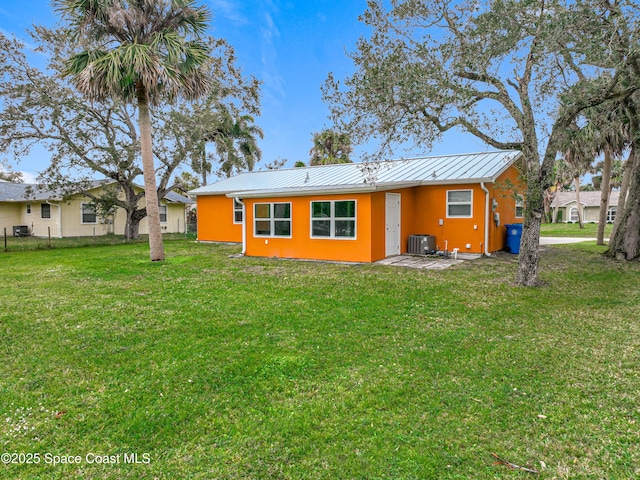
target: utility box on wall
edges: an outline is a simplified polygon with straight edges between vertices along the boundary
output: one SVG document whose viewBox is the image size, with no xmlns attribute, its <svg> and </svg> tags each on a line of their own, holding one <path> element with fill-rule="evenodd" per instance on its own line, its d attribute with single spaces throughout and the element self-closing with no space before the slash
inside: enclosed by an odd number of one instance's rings
<svg viewBox="0 0 640 480">
<path fill-rule="evenodd" d="M 410 235 L 408 241 L 408 253 L 413 254 L 428 254 L 436 252 L 436 241 L 435 236 L 429 235 Z"/>
<path fill-rule="evenodd" d="M 16 237 L 25 237 L 29 236 L 29 231 L 28 226 L 13 226 L 13 236 Z"/>
</svg>

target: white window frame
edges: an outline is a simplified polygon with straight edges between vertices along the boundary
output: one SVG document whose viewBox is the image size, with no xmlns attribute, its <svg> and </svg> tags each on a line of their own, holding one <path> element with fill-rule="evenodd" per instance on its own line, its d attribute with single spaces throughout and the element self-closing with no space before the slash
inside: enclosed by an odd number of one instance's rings
<svg viewBox="0 0 640 480">
<path fill-rule="evenodd" d="M 26 215 L 32 215 L 32 205 L 31 203 L 27 203 L 26 206 Z"/>
<path fill-rule="evenodd" d="M 40 206 L 40 210 L 41 210 L 40 214 L 40 218 L 46 220 L 50 220 L 51 218 L 51 205 L 47 203 L 42 203 Z M 43 213 L 44 213 L 43 210 L 46 205 L 48 208 L 48 216 L 44 216 Z"/>
<path fill-rule="evenodd" d="M 357 199 L 341 199 L 339 200 L 315 200 L 310 202 L 310 238 L 315 239 L 350 240 L 357 240 Z M 336 220 L 341 221 L 354 221 L 354 236 L 350 237 L 344 236 L 335 236 L 335 224 Z M 335 217 L 335 202 L 354 202 L 354 217 Z M 314 220 L 330 221 L 330 236 L 319 236 L 313 234 L 313 224 Z M 313 217 L 313 203 L 330 203 L 330 217 Z"/>
<path fill-rule="evenodd" d="M 523 218 L 524 216 L 524 196 L 519 194 L 516 195 L 515 204 L 515 218 Z"/>
<path fill-rule="evenodd" d="M 606 216 L 606 223 L 613 223 L 615 220 L 617 213 L 617 206 L 613 206 L 613 207 L 608 208 Z"/>
<path fill-rule="evenodd" d="M 244 219 L 243 217 L 244 215 L 244 209 L 242 204 L 235 199 L 237 198 L 233 198 L 233 224 L 242 224 Z M 239 213 L 240 215 L 240 219 L 238 222 L 236 214 Z"/>
<path fill-rule="evenodd" d="M 95 208 L 95 205 L 92 204 L 87 202 L 82 202 L 84 203 L 81 203 L 80 213 L 81 219 L 81 224 L 90 224 L 94 225 L 98 223 L 98 217 L 97 212 Z M 92 206 L 94 211 L 95 219 L 93 222 L 89 222 L 84 220 L 84 216 L 85 214 L 84 210 L 85 206 Z"/>
<path fill-rule="evenodd" d="M 160 223 L 165 223 L 165 225 L 168 221 L 168 206 L 164 204 L 159 204 L 158 209 L 159 211 Z M 163 214 L 161 212 L 162 209 L 164 209 L 164 215 L 165 219 L 163 220 L 162 221 L 162 216 Z"/>
<path fill-rule="evenodd" d="M 256 202 L 253 209 L 254 214 L 253 223 L 253 236 L 257 238 L 292 238 L 292 202 Z M 289 221 L 289 235 L 275 235 L 275 222 L 286 222 Z M 276 218 L 274 215 L 275 213 L 274 205 L 289 205 L 289 217 Z M 256 225 L 258 221 L 263 222 L 269 221 L 270 225 L 270 234 L 258 234 L 257 231 Z M 269 217 L 263 217 L 257 218 L 256 211 L 259 205 L 269 205 Z"/>
<path fill-rule="evenodd" d="M 446 190 L 446 218 L 473 218 L 473 189 L 458 189 L 456 190 Z M 454 205 L 469 205 L 470 215 L 451 215 L 449 212 L 449 207 Z M 448 199 L 450 194 L 455 192 L 469 192 L 470 196 L 470 200 L 463 202 L 452 202 Z"/>
</svg>

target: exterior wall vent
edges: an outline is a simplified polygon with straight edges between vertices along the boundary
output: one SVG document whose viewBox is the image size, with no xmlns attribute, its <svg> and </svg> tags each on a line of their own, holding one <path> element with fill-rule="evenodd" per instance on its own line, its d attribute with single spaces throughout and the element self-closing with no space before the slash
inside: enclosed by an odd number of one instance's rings
<svg viewBox="0 0 640 480">
<path fill-rule="evenodd" d="M 436 251 L 436 241 L 435 236 L 429 235 L 410 235 L 408 241 L 408 254 L 421 254 L 423 255 L 433 253 Z"/>
</svg>

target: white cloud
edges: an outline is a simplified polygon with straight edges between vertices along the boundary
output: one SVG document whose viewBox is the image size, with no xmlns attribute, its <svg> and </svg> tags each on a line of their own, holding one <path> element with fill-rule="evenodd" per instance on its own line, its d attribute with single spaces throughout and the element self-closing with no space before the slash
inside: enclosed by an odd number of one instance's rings
<svg viewBox="0 0 640 480">
<path fill-rule="evenodd" d="M 280 32 L 276 24 L 274 16 L 278 11 L 277 6 L 272 2 L 267 2 L 267 9 L 263 15 L 264 21 L 260 29 L 261 43 L 260 42 L 261 56 L 261 60 L 263 68 L 262 75 L 262 79 L 267 90 L 266 94 L 274 100 L 285 98 L 286 94 L 284 87 L 285 82 L 277 66 L 277 48 L 276 43 L 280 37 Z"/>
<path fill-rule="evenodd" d="M 36 183 L 36 176 L 30 172 L 22 171 L 21 172 L 23 180 L 24 183 L 31 184 Z"/>
<path fill-rule="evenodd" d="M 236 25 L 244 25 L 248 23 L 248 19 L 241 14 L 240 10 L 240 6 L 243 5 L 239 2 L 235 2 L 232 0 L 209 0 L 214 17 L 221 17 Z"/>
</svg>

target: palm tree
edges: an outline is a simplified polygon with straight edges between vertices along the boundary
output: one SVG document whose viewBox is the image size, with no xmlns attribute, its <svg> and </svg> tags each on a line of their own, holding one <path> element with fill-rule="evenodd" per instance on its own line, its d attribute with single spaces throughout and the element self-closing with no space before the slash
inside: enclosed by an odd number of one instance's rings
<svg viewBox="0 0 640 480">
<path fill-rule="evenodd" d="M 322 165 L 346 163 L 352 163 L 348 155 L 352 152 L 351 140 L 348 134 L 344 133 L 340 133 L 327 129 L 318 133 L 314 133 L 312 138 L 313 146 L 310 152 L 311 157 L 309 165 Z"/>
<path fill-rule="evenodd" d="M 555 205 L 552 216 L 552 223 L 557 223 L 559 208 L 558 202 L 559 200 L 559 194 L 570 182 L 570 169 L 563 159 L 556 159 L 553 172 L 554 178 L 554 187 L 553 198 Z"/>
<path fill-rule="evenodd" d="M 571 172 L 574 179 L 576 198 L 578 221 L 580 228 L 584 228 L 582 217 L 580 197 L 580 176 L 588 171 L 591 164 L 595 156 L 593 146 L 593 130 L 590 128 L 581 128 L 574 122 L 570 127 L 566 129 L 559 142 L 560 152 L 565 163 Z"/>
<path fill-rule="evenodd" d="M 71 40 L 85 49 L 68 59 L 65 72 L 79 90 L 91 100 L 118 97 L 137 104 L 139 116 L 140 142 L 149 230 L 150 257 L 152 261 L 164 261 L 164 250 L 160 225 L 152 145 L 150 106 L 179 95 L 189 99 L 198 98 L 208 91 L 209 82 L 207 71 L 210 57 L 208 45 L 202 40 L 210 15 L 209 10 L 191 0 L 54 0 L 54 7 L 69 24 Z"/>
<path fill-rule="evenodd" d="M 254 124 L 254 117 L 250 115 L 239 115 L 234 118 L 227 110 L 223 109 L 219 112 L 217 120 L 206 135 L 206 140 L 215 143 L 217 153 L 222 158 L 220 171 L 229 178 L 236 171 L 252 171 L 257 163 L 262 159 L 262 152 L 257 143 L 257 138 L 263 139 L 264 135 L 263 130 L 258 126 Z"/>
<path fill-rule="evenodd" d="M 630 141 L 626 112 L 623 105 L 608 102 L 600 106 L 590 109 L 587 115 L 593 118 L 593 123 L 597 129 L 596 146 L 598 152 L 604 153 L 604 159 L 602 163 L 601 197 L 597 235 L 597 245 L 604 245 L 604 234 L 610 194 L 612 187 L 612 172 L 614 160 L 621 158 Z"/>
</svg>

